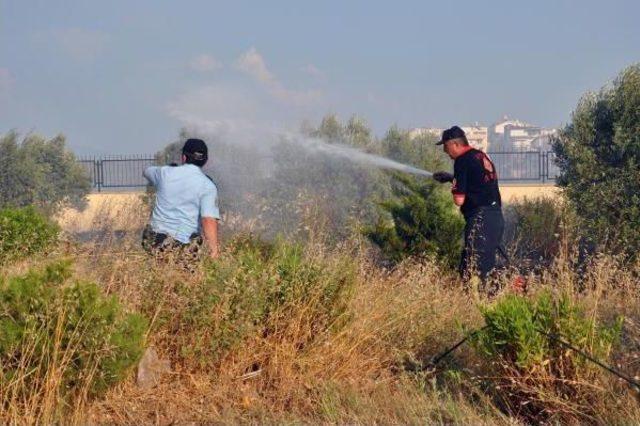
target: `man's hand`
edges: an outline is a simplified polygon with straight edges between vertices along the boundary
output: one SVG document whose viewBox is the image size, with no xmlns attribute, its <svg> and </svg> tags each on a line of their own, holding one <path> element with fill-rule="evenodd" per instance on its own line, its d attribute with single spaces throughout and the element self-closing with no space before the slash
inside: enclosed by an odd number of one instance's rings
<svg viewBox="0 0 640 426">
<path fill-rule="evenodd" d="M 215 250 L 209 250 L 209 257 L 212 259 L 216 259 L 220 257 L 220 254 L 219 249 L 216 248 Z"/>
<path fill-rule="evenodd" d="M 452 182 L 453 182 L 454 176 L 450 173 L 442 171 L 438 171 L 438 172 L 433 173 L 433 179 L 441 183 Z"/>
<path fill-rule="evenodd" d="M 206 242 L 208 246 L 209 250 L 209 254 L 210 258 L 215 259 L 219 257 L 218 232 L 218 223 L 217 219 L 212 218 L 208 217 L 203 217 L 201 220 L 202 227 Z"/>
</svg>

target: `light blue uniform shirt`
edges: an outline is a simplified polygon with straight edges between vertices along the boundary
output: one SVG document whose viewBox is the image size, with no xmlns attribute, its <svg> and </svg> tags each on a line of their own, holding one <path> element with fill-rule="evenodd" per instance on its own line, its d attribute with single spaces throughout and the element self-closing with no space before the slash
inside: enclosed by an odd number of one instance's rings
<svg viewBox="0 0 640 426">
<path fill-rule="evenodd" d="M 155 232 L 166 234 L 183 243 L 189 243 L 191 234 L 200 233 L 200 218 L 204 217 L 220 219 L 220 214 L 217 202 L 217 189 L 215 185 L 202 171 L 199 167 L 191 164 L 186 164 L 179 166 L 148 167 L 142 175 L 157 189 L 155 204 L 152 214 L 150 225 Z"/>
</svg>

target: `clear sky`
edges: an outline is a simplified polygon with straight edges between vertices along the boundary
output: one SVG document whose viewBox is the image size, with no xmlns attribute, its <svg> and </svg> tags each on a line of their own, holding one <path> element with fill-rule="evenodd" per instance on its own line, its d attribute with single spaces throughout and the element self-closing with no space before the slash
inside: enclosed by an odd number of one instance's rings
<svg viewBox="0 0 640 426">
<path fill-rule="evenodd" d="M 49 136 L 62 132 L 78 153 L 151 153 L 175 138 L 181 126 L 194 120 L 207 120 L 228 128 L 248 126 L 258 122 L 276 127 L 297 127 L 304 117 L 314 121 L 331 111 L 345 117 L 355 113 L 365 118 L 380 136 L 391 124 L 408 127 L 494 122 L 504 114 L 540 125 L 554 127 L 566 123 L 581 94 L 610 82 L 624 67 L 640 60 L 640 1 L 550 1 L 320 1 L 214 1 L 108 0 L 0 0 L 0 133 L 14 128 L 23 133 L 33 131 Z"/>
</svg>

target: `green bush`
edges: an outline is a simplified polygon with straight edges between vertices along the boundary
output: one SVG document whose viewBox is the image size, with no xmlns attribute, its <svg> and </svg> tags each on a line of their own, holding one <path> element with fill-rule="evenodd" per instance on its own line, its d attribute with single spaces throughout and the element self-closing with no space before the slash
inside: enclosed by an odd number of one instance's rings
<svg viewBox="0 0 640 426">
<path fill-rule="evenodd" d="M 611 249 L 636 257 L 640 247 L 640 191 L 638 185 L 640 177 L 640 82 L 640 63 L 623 71 L 613 83 L 606 86 L 597 94 L 589 93 L 582 98 L 572 116 L 571 122 L 560 132 L 553 146 L 561 173 L 556 181 L 583 220 L 582 226 L 594 243 L 605 244 Z"/>
<path fill-rule="evenodd" d="M 21 276 L 4 279 L 0 284 L 0 389 L 4 389 L 3 404 L 10 398 L 21 398 L 20 392 L 29 395 L 36 388 L 42 388 L 51 383 L 57 383 L 56 393 L 71 396 L 83 391 L 93 394 L 99 393 L 122 379 L 132 366 L 136 364 L 142 353 L 146 322 L 139 314 L 125 314 L 115 297 L 105 297 L 95 284 L 70 280 L 70 263 L 58 262 L 47 266 L 45 270 L 32 270 Z"/>
<path fill-rule="evenodd" d="M 599 368 L 575 352 L 570 350 L 547 336 L 556 336 L 605 362 L 609 359 L 612 348 L 621 335 L 622 319 L 610 326 L 596 324 L 595 317 L 586 314 L 584 309 L 567 293 L 555 298 L 550 292 L 543 292 L 530 299 L 515 295 L 508 295 L 482 311 L 487 326 L 476 334 L 473 341 L 477 350 L 489 360 L 498 378 L 496 388 L 500 397 L 510 408 L 518 411 L 518 415 L 523 416 L 532 421 L 546 420 L 549 416 L 562 415 L 575 404 L 589 405 L 593 396 L 592 387 L 601 377 Z M 583 414 L 588 415 L 588 409 Z"/>
<path fill-rule="evenodd" d="M 451 198 L 451 194 L 441 186 L 430 180 L 418 179 L 400 176 L 396 177 L 400 183 L 395 190 L 396 195 L 394 199 L 381 202 L 382 209 L 391 216 L 390 220 L 382 219 L 373 227 L 367 228 L 366 233 L 371 240 L 380 247 L 384 254 L 394 261 L 398 261 L 407 256 L 427 256 L 432 255 L 453 267 L 458 263 L 462 246 L 462 238 L 464 226 L 464 222 L 461 216 L 456 210 Z"/>
<path fill-rule="evenodd" d="M 306 255 L 301 246 L 284 242 L 266 243 L 251 237 L 239 237 L 229 244 L 224 257 L 208 265 L 205 279 L 178 285 L 175 291 L 175 303 L 159 316 L 157 326 L 166 329 L 172 340 L 167 342 L 185 362 L 206 368 L 247 340 L 259 336 L 266 337 L 279 326 L 285 329 L 291 318 L 291 312 L 306 308 L 311 330 L 318 331 L 338 324 L 337 319 L 345 312 L 355 280 L 354 266 L 350 264 L 330 265 Z"/>
<path fill-rule="evenodd" d="M 0 210 L 0 264 L 16 259 L 23 258 L 39 253 L 45 250 L 55 242 L 59 233 L 59 227 L 32 207 L 27 207 L 23 208 L 7 208 Z"/>
</svg>

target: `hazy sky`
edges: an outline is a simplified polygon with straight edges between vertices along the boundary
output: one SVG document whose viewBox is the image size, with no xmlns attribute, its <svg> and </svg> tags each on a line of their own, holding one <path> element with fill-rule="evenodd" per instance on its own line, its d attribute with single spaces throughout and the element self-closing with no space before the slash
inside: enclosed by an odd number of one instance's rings
<svg viewBox="0 0 640 426">
<path fill-rule="evenodd" d="M 402 2 L 342 1 L 142 1 L 0 0 L 0 130 L 34 131 L 50 136 L 60 132 L 67 135 L 70 146 L 80 153 L 151 153 L 175 138 L 182 125 L 204 120 L 220 129 L 237 130 L 252 126 L 297 127 L 303 118 L 315 120 L 331 111 L 345 117 L 355 113 L 365 118 L 379 135 L 394 123 L 402 127 L 441 126 L 478 122 L 488 124 L 505 114 L 539 125 L 556 126 L 566 122 L 580 95 L 610 82 L 624 66 L 640 61 L 640 1 L 410 1 Z"/>
</svg>

